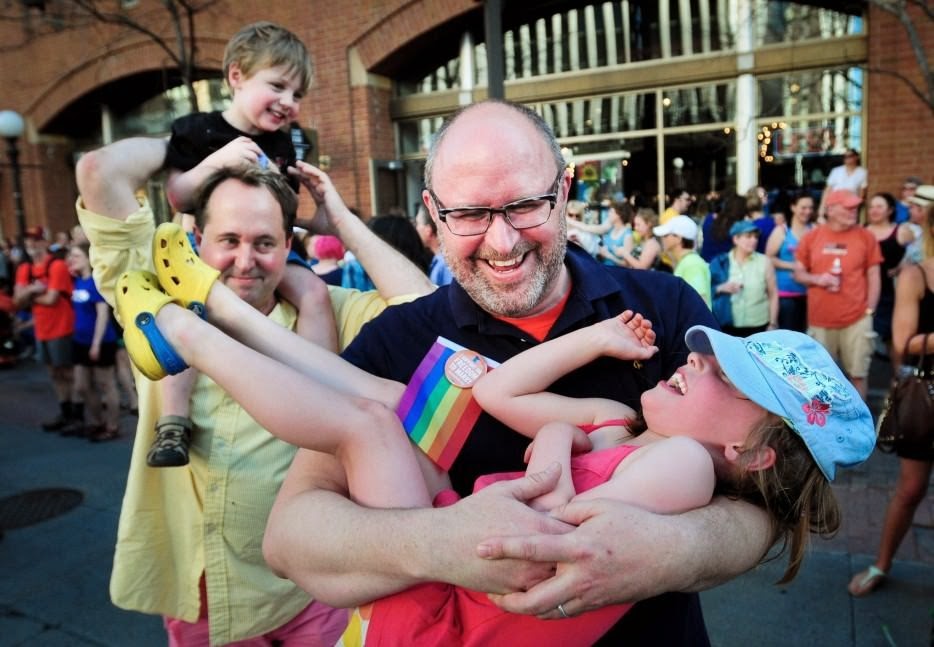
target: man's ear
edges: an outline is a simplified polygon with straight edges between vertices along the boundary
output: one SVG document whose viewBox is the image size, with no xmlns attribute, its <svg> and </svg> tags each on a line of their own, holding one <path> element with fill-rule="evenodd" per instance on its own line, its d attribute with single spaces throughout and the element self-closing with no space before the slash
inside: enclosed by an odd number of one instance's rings
<svg viewBox="0 0 934 647">
<path fill-rule="evenodd" d="M 202 239 L 202 233 L 198 226 L 194 224 L 192 231 L 197 247 L 200 248 Z"/>
<path fill-rule="evenodd" d="M 774 448 L 766 446 L 755 450 L 747 449 L 743 449 L 741 443 L 736 443 L 725 446 L 724 454 L 727 461 L 747 471 L 758 471 L 770 468 L 775 464 L 777 456 Z"/>
<path fill-rule="evenodd" d="M 436 226 L 440 226 L 440 224 L 435 216 L 435 214 L 432 208 L 432 200 L 428 190 L 423 190 L 421 195 L 423 203 L 430 218 L 435 222 Z"/>
</svg>

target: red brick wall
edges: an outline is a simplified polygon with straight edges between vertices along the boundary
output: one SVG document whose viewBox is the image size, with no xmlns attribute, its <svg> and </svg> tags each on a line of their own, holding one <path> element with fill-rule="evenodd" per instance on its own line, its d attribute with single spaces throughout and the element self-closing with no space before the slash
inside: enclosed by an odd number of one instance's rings
<svg viewBox="0 0 934 647">
<path fill-rule="evenodd" d="M 909 78 L 923 88 L 921 73 L 904 28 L 895 17 L 873 6 L 869 16 L 869 55 L 867 83 L 867 149 L 864 153 L 864 160 L 869 176 L 869 192 L 888 191 L 898 198 L 905 176 L 918 175 L 927 183 L 934 183 L 934 148 L 930 143 L 930 135 L 934 125 L 934 115 L 931 108 L 911 91 L 905 82 L 885 72 L 896 72 Z M 916 25 L 929 57 L 929 62 L 934 65 L 934 22 L 924 17 L 916 7 L 911 7 L 913 20 Z"/>
</svg>

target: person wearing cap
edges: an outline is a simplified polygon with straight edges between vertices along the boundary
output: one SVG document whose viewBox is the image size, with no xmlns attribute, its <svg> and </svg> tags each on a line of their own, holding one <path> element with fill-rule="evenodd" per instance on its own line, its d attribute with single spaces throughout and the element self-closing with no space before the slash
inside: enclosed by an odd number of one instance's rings
<svg viewBox="0 0 934 647">
<path fill-rule="evenodd" d="M 934 185 L 919 185 L 915 191 L 914 195 L 908 199 L 909 207 L 909 218 L 906 226 L 910 233 L 910 237 L 906 237 L 904 244 L 906 245 L 905 254 L 899 269 L 909 264 L 919 264 L 923 258 L 923 229 L 927 208 L 934 203 Z"/>
<path fill-rule="evenodd" d="M 708 307 L 711 307 L 711 281 L 709 265 L 698 254 L 694 248 L 698 230 L 696 223 L 689 216 L 679 215 L 668 220 L 668 222 L 653 229 L 654 235 L 661 240 L 663 250 L 672 260 L 674 264 L 674 275 L 683 279 L 697 291 Z"/>
<path fill-rule="evenodd" d="M 819 211 L 819 215 L 826 217 L 828 208 L 827 199 L 831 192 L 837 190 L 844 190 L 856 194 L 861 200 L 865 198 L 868 185 L 868 175 L 866 169 L 860 165 L 860 155 L 854 148 L 847 148 L 843 156 L 843 164 L 832 169 L 827 178 L 825 190 L 822 195 Z"/>
<path fill-rule="evenodd" d="M 732 224 L 729 232 L 734 245 L 730 251 L 715 257 L 710 266 L 714 313 L 723 330 L 734 335 L 743 337 L 777 327 L 779 303 L 774 268 L 771 262 L 765 255 L 758 252 L 757 248 L 760 231 L 753 221 L 745 219 Z"/>
<path fill-rule="evenodd" d="M 895 220 L 897 224 L 908 222 L 910 210 L 910 199 L 915 195 L 918 188 L 924 183 L 918 176 L 909 176 L 904 181 L 901 190 L 901 195 L 899 200 L 896 205 Z"/>
<path fill-rule="evenodd" d="M 782 541 L 790 560 L 780 583 L 791 581 L 801 568 L 810 532 L 828 536 L 838 529 L 841 516 L 830 485 L 838 468 L 859 464 L 873 452 L 876 434 L 869 409 L 823 347 L 801 332 L 771 331 L 740 339 L 701 325 L 686 330 L 687 360 L 669 379 L 642 394 L 643 426 L 630 406 L 613 399 L 570 397 L 546 390 L 564 376 L 603 357 L 625 363 L 650 360 L 659 351 L 651 322 L 627 309 L 620 314 L 530 347 L 472 382 L 472 394 L 486 412 L 533 441 L 527 473 L 558 485 L 528 500 L 531 507 L 570 520 L 601 498 L 639 506 L 661 514 L 681 513 L 708 505 L 717 490 L 766 508 L 772 523 L 771 543 Z M 371 508 L 430 508 L 433 501 L 457 502 L 449 482 L 413 448 L 394 412 L 407 394 L 404 385 L 370 375 L 239 306 L 235 295 L 218 282 L 208 286 L 207 304 L 232 338 L 172 300 L 181 291 L 170 281 L 162 281 L 142 297 L 117 291 L 117 307 L 129 320 L 149 311 L 162 333 L 160 346 L 137 335 L 127 348 L 141 369 L 153 365 L 168 368 L 166 353 L 205 372 L 258 419 L 267 420 L 269 432 L 309 449 L 333 454 L 346 468 L 350 495 Z M 535 617 L 511 613 L 493 604 L 486 595 L 445 583 L 426 583 L 378 600 L 352 619 L 345 638 L 356 637 L 354 644 L 456 644 L 516 643 L 593 644 L 634 605 L 610 605 L 585 615 L 573 598 Z M 519 472 L 480 476 L 477 489 L 523 477 Z M 284 382 L 301 397 L 285 410 L 278 403 Z M 272 357 L 263 357 L 234 339 L 242 340 Z M 219 363 L 203 347 L 224 355 Z"/>
<path fill-rule="evenodd" d="M 868 372 L 874 345 L 873 318 L 881 291 L 880 265 L 883 259 L 876 238 L 858 223 L 858 209 L 862 199 L 851 191 L 837 190 L 829 193 L 826 198 L 827 222 L 811 230 L 801 240 L 795 254 L 794 279 L 807 287 L 808 319 L 808 333 L 827 348 L 830 353 L 838 358 L 857 391 L 865 398 Z"/>
<path fill-rule="evenodd" d="M 72 336 L 74 325 L 74 315 L 71 302 L 72 280 L 66 263 L 52 254 L 43 226 L 29 226 L 24 233 L 24 246 L 32 262 L 20 264 L 17 268 L 14 287 L 14 301 L 17 309 L 31 310 L 39 356 L 42 362 L 46 364 L 59 404 L 59 414 L 53 419 L 41 424 L 45 431 L 60 431 L 71 425 L 83 426 L 83 403 L 74 402 L 72 366 Z"/>
</svg>

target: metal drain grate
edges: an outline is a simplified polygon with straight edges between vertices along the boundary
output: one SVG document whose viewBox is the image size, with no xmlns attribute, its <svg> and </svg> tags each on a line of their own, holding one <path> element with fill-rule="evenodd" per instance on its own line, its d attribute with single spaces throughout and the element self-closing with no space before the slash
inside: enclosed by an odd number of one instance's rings
<svg viewBox="0 0 934 647">
<path fill-rule="evenodd" d="M 83 494 L 77 490 L 60 488 L 27 491 L 7 498 L 0 499 L 0 529 L 5 530 L 29 526 L 64 514 L 79 505 L 83 499 Z"/>
</svg>

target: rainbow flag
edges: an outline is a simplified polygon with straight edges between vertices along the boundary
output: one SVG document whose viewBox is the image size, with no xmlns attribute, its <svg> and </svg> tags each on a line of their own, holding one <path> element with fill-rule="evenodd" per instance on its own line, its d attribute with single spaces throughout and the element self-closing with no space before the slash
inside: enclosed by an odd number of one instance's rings
<svg viewBox="0 0 934 647">
<path fill-rule="evenodd" d="M 412 441 L 444 471 L 448 470 L 463 446 L 482 410 L 473 398 L 469 388 L 461 388 L 452 384 L 445 375 L 445 363 L 454 353 L 465 348 L 439 336 L 414 373 L 401 399 L 397 413 Z M 490 369 L 498 364 L 484 357 Z"/>
</svg>

